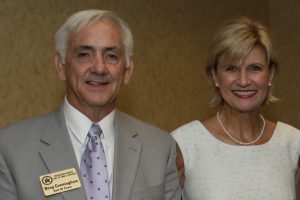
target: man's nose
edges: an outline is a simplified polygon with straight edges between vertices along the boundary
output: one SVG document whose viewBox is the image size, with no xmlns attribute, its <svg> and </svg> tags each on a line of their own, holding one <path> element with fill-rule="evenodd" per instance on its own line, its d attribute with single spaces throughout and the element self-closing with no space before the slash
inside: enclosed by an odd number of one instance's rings
<svg viewBox="0 0 300 200">
<path fill-rule="evenodd" d="M 104 73 L 106 70 L 106 65 L 105 60 L 101 54 L 96 54 L 94 57 L 92 64 L 93 65 L 92 67 L 95 72 L 100 73 Z"/>
</svg>

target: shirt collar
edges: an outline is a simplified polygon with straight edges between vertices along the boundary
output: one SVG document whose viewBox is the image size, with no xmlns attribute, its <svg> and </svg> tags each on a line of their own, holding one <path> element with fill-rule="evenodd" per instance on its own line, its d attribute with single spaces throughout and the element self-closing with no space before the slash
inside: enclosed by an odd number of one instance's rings
<svg viewBox="0 0 300 200">
<path fill-rule="evenodd" d="M 90 128 L 93 123 L 89 118 L 79 111 L 68 102 L 67 98 L 65 98 L 64 105 L 64 111 L 66 123 L 67 126 L 70 131 L 81 144 L 84 144 L 86 140 L 87 135 Z M 101 138 L 103 138 L 108 142 L 112 140 L 114 136 L 114 124 L 115 110 L 111 112 L 100 121 L 96 123 L 101 127 L 103 134 Z"/>
</svg>

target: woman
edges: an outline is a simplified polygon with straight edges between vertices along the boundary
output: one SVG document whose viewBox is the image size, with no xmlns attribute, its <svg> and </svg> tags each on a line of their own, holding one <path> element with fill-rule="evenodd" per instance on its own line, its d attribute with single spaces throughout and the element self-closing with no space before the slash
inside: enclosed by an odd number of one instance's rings
<svg viewBox="0 0 300 200">
<path fill-rule="evenodd" d="M 271 103 L 277 100 L 272 94 L 271 90 L 273 78 L 278 68 L 277 60 L 268 29 L 261 24 L 245 17 L 241 17 L 229 21 L 222 25 L 219 30 L 214 36 L 209 55 L 207 67 L 207 73 L 215 87 L 215 95 L 212 101 L 216 105 L 221 106 L 216 115 L 202 122 L 198 121 L 191 122 L 179 128 L 172 133 L 180 148 L 182 153 L 178 149 L 178 166 L 184 167 L 184 174 L 185 180 L 183 188 L 183 198 L 191 200 L 252 200 L 256 199 L 263 200 L 282 200 L 295 199 L 295 181 L 300 151 L 300 131 L 290 125 L 280 122 L 275 123 L 264 118 L 260 113 L 260 109 L 263 105 Z M 183 159 L 179 156 L 183 154 Z M 184 164 L 179 161 L 183 160 Z"/>
</svg>

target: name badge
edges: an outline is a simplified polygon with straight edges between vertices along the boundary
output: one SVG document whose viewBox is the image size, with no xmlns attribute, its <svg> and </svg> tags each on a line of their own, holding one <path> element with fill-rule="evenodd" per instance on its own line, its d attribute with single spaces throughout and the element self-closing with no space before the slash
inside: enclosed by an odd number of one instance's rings
<svg viewBox="0 0 300 200">
<path fill-rule="evenodd" d="M 48 174 L 40 176 L 40 180 L 44 194 L 45 196 L 49 196 L 54 194 L 63 192 L 81 187 L 80 181 L 77 173 L 75 168 L 72 168 L 65 170 Z"/>
</svg>

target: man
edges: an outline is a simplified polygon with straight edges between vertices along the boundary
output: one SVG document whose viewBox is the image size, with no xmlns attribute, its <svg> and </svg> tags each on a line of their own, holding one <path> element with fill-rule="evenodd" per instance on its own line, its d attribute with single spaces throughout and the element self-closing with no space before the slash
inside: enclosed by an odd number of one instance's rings
<svg viewBox="0 0 300 200">
<path fill-rule="evenodd" d="M 1 130 L 0 135 L 0 199 L 7 200 L 23 199 L 28 200 L 46 199 L 57 200 L 111 199 L 115 200 L 152 199 L 180 199 L 180 192 L 175 161 L 176 157 L 175 145 L 170 135 L 148 124 L 142 122 L 126 114 L 116 110 L 116 99 L 122 86 L 129 82 L 133 70 L 132 55 L 133 44 L 131 32 L 126 23 L 109 11 L 88 10 L 76 13 L 69 18 L 56 34 L 56 43 L 57 53 L 55 57 L 55 65 L 59 79 L 66 82 L 66 98 L 58 110 L 46 115 L 23 121 Z"/>
</svg>

